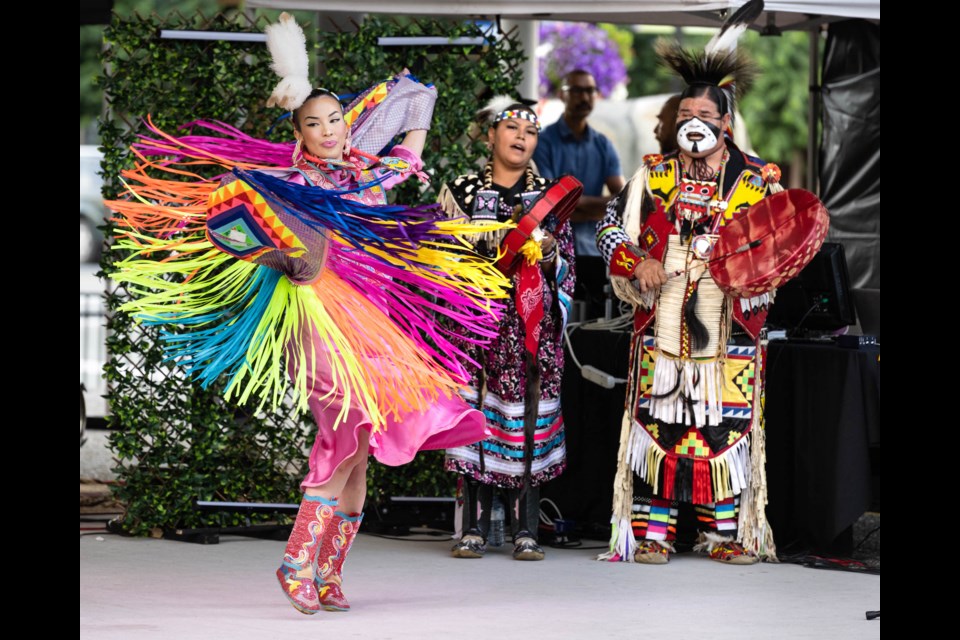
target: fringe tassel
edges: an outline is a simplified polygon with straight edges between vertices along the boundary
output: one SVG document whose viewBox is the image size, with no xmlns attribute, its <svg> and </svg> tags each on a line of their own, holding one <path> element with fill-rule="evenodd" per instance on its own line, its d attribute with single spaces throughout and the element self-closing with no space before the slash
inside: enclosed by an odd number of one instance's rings
<svg viewBox="0 0 960 640">
<path fill-rule="evenodd" d="M 632 561 L 637 544 L 632 531 L 631 518 L 633 503 L 633 472 L 629 461 L 632 438 L 631 431 L 640 427 L 634 425 L 633 414 L 636 408 L 638 385 L 632 379 L 627 388 L 625 407 L 621 422 L 620 444 L 618 452 L 617 469 L 614 481 L 613 501 L 611 522 L 612 526 L 610 546 L 610 552 L 598 556 L 597 560 L 609 560 Z M 642 337 L 634 336 L 631 346 L 631 365 L 641 355 L 643 347 Z"/>
<path fill-rule="evenodd" d="M 650 466 L 650 453 L 651 449 L 655 449 L 653 440 L 645 429 L 635 421 L 632 421 L 632 432 L 630 438 L 629 450 L 627 454 L 627 461 L 633 471 L 642 478 L 647 479 Z"/>
<path fill-rule="evenodd" d="M 676 471 L 678 457 L 670 456 L 664 457 L 663 469 L 663 486 L 660 495 L 666 500 L 672 500 L 676 499 Z"/>
<path fill-rule="evenodd" d="M 452 193 L 446 184 L 444 184 L 441 189 L 437 201 L 440 205 L 442 210 L 450 216 L 466 216 L 466 213 L 462 211 Z"/>
<path fill-rule="evenodd" d="M 610 555 L 606 554 L 601 555 L 598 559 L 603 560 L 617 559 L 623 561 L 631 561 L 637 544 L 632 532 L 631 517 L 633 502 L 633 472 L 627 459 L 629 454 L 633 424 L 632 414 L 633 404 L 628 401 L 622 420 L 617 470 L 614 482 L 613 513 L 611 520 L 612 526 Z"/>
<path fill-rule="evenodd" d="M 744 467 L 749 468 L 748 462 L 745 458 L 749 449 L 748 439 L 743 439 L 733 448 L 729 450 L 722 455 L 709 460 L 714 498 L 713 502 L 731 498 L 741 493 L 743 487 Z"/>
<path fill-rule="evenodd" d="M 721 358 L 704 362 L 674 359 L 657 350 L 650 397 L 649 411 L 652 417 L 667 423 L 679 423 L 691 425 L 718 425 L 722 419 L 722 399 L 724 376 L 724 366 Z"/>
<path fill-rule="evenodd" d="M 185 124 L 179 129 L 206 130 L 219 135 L 213 136 L 200 135 L 172 136 L 159 129 L 148 115 L 147 128 L 156 138 L 141 135 L 132 148 L 144 156 L 164 156 L 179 164 L 189 160 L 217 163 L 225 167 L 238 166 L 249 168 L 288 167 L 295 146 L 292 142 L 276 143 L 254 138 L 223 122 L 199 120 Z"/>
<path fill-rule="evenodd" d="M 488 247 L 500 247 L 503 241 L 510 229 L 500 228 L 465 236 L 466 240 L 476 246 L 485 241 Z M 486 223 L 473 223 L 479 227 Z"/>
<path fill-rule="evenodd" d="M 641 293 L 629 278 L 622 276 L 610 275 L 610 280 L 615 294 L 619 299 L 632 305 L 636 308 L 650 309 L 653 305 L 654 297 L 651 290 L 646 293 Z"/>
<path fill-rule="evenodd" d="M 613 481 L 613 523 L 621 522 L 620 536 L 629 535 L 632 541 L 627 546 L 631 559 L 636 548 L 636 542 L 633 538 L 633 529 L 630 525 L 630 515 L 633 510 L 633 473 L 627 460 L 627 455 L 630 448 L 630 432 L 633 427 L 632 408 L 628 402 L 620 427 L 620 449 L 617 462 L 617 473 Z M 626 528 L 622 525 L 626 521 Z"/>
<path fill-rule="evenodd" d="M 632 522 L 630 518 L 620 519 L 614 517 L 612 520 L 612 533 L 609 550 L 597 556 L 597 560 L 615 562 L 619 561 L 626 562 L 633 562 L 634 553 L 638 545 L 633 535 Z"/>
<path fill-rule="evenodd" d="M 353 385 L 360 400 L 369 407 L 375 404 L 377 409 L 370 409 L 371 417 L 378 414 L 398 418 L 404 413 L 424 410 L 442 394 L 450 397 L 459 387 L 458 382 L 450 379 L 442 366 L 423 352 L 419 345 L 401 333 L 387 329 L 390 321 L 374 302 L 354 293 L 351 286 L 332 273 L 327 272 L 306 292 L 292 286 L 296 293 L 303 294 L 308 307 L 305 311 L 306 318 L 327 317 L 330 323 L 318 327 L 319 335 L 327 335 L 325 346 L 335 348 L 329 352 L 335 380 Z"/>
<path fill-rule="evenodd" d="M 693 460 L 691 469 L 686 458 L 675 458 L 673 463 L 666 463 L 667 454 L 657 445 L 643 426 L 634 420 L 630 434 L 626 461 L 632 471 L 652 487 L 654 493 L 666 497 L 667 487 L 671 487 L 677 499 L 691 501 L 697 504 L 705 504 L 740 495 L 745 489 L 751 476 L 750 437 L 744 438 L 721 455 L 709 460 L 699 459 Z M 666 475 L 672 467 L 673 480 L 669 481 Z M 684 487 L 691 477 L 692 483 Z"/>
<path fill-rule="evenodd" d="M 653 197 L 649 192 L 649 181 L 650 167 L 644 162 L 631 179 L 629 185 L 643 185 L 643 188 L 632 188 L 628 190 L 627 201 L 624 208 L 623 223 L 623 229 L 634 244 L 638 245 L 638 241 L 642 223 L 642 213 L 644 197 Z"/>
<path fill-rule="evenodd" d="M 731 494 L 725 497 L 731 497 L 734 495 L 739 494 L 748 489 L 748 480 L 751 476 L 751 466 L 750 449 L 751 435 L 737 443 L 737 445 L 726 452 L 724 458 L 728 461 L 729 477 L 731 490 Z"/>
<path fill-rule="evenodd" d="M 772 530 L 766 518 L 765 509 L 768 500 L 765 467 L 766 469 L 765 435 L 762 414 L 763 409 L 761 399 L 764 390 L 759 386 L 755 390 L 752 426 L 750 437 L 748 465 L 745 470 L 747 479 L 741 498 L 740 513 L 738 524 L 738 541 L 746 548 L 756 553 L 763 561 L 778 562 L 777 554 Z M 758 370 L 757 381 L 762 380 Z"/>
<path fill-rule="evenodd" d="M 488 247 L 496 248 L 500 246 L 508 232 L 515 227 L 515 223 L 498 223 L 487 221 L 470 221 L 469 215 L 462 210 L 446 184 L 441 189 L 437 201 L 444 212 L 451 217 L 461 217 L 471 225 L 475 230 L 462 236 L 464 240 L 473 246 L 477 246 L 481 242 L 486 242 Z"/>
<path fill-rule="evenodd" d="M 149 324 L 180 326 L 182 330 L 162 332 L 169 360 L 181 365 L 205 387 L 222 374 L 228 376 L 226 398 L 246 402 L 254 395 L 259 396 L 259 406 L 277 407 L 283 401 L 288 385 L 283 363 L 287 357 L 301 365 L 294 383 L 300 409 L 307 409 L 308 374 L 321 366 L 306 357 L 305 341 L 311 330 L 321 335 L 333 386 L 327 395 L 343 394 L 346 408 L 352 395 L 370 416 L 376 428 L 383 425 L 386 416 L 425 408 L 439 396 L 455 393 L 459 383 L 411 338 L 396 330 L 384 330 L 393 323 L 375 302 L 357 294 L 354 288 L 331 271 L 324 271 L 313 287 L 298 287 L 269 268 L 237 260 L 212 248 L 209 243 L 195 243 L 196 251 L 184 251 L 165 261 L 153 260 L 151 255 L 175 243 L 143 238 L 119 240 L 120 248 L 140 251 L 118 264 L 114 279 L 127 284 L 134 298 L 120 308 Z M 377 361 L 387 357 L 392 365 L 385 368 Z"/>
<path fill-rule="evenodd" d="M 727 498 L 727 489 L 729 478 L 729 466 L 725 455 L 709 460 L 712 488 L 715 501 L 719 501 Z"/>
<path fill-rule="evenodd" d="M 651 443 L 648 447 L 648 474 L 646 480 L 653 488 L 654 494 L 659 494 L 661 487 L 661 478 L 666 456 L 665 452 Z"/>
<path fill-rule="evenodd" d="M 133 256 L 117 264 L 114 279 L 126 283 L 134 299 L 122 307 L 148 323 L 177 327 L 161 334 L 166 343 L 168 360 L 175 361 L 207 386 L 220 374 L 228 377 L 226 396 L 246 402 L 256 395 L 260 406 L 278 407 L 289 386 L 285 362 L 297 362 L 297 407 L 308 409 L 309 375 L 326 366 L 330 384 L 325 397 L 344 396 L 342 420 L 352 399 L 371 416 L 375 430 L 385 425 L 386 417 L 426 407 L 441 395 L 450 395 L 467 377 L 458 351 L 434 316 L 441 312 L 469 330 L 479 344 L 494 336 L 502 304 L 491 299 L 508 297 L 510 282 L 487 260 L 473 252 L 463 237 L 492 230 L 464 219 L 445 219 L 437 207 L 369 207 L 340 199 L 336 193 L 284 182 L 267 174 L 244 171 L 261 167 L 232 160 L 257 141 L 244 138 L 214 143 L 212 138 L 177 139 L 151 126 L 156 138 L 142 140 L 135 169 L 124 172 L 131 198 L 106 203 L 117 213 L 121 229 L 117 247 Z M 210 165 L 231 169 L 262 188 L 300 223 L 330 235 L 330 259 L 314 286 L 296 287 L 276 271 L 220 253 L 206 238 L 205 219 L 210 194 L 219 189 L 219 179 L 205 179 L 193 170 Z M 323 341 L 321 353 L 308 355 L 304 344 L 315 334 Z M 267 145 L 260 159 L 289 157 L 289 152 Z M 145 154 L 169 153 L 164 159 L 148 160 Z M 236 130 L 222 129 L 236 138 Z"/>
<path fill-rule="evenodd" d="M 762 429 L 755 425 L 754 431 L 720 456 L 709 460 L 680 458 L 667 455 L 654 441 L 644 427 L 633 419 L 629 408 L 623 415 L 617 472 L 614 484 L 614 509 L 610 550 L 597 559 L 630 561 L 638 543 L 633 537 L 630 517 L 633 499 L 633 476 L 634 472 L 651 486 L 654 494 L 669 500 L 677 499 L 704 505 L 740 495 L 739 542 L 767 561 L 776 562 L 776 553 L 771 530 L 756 496 L 762 495 L 762 505 L 766 504 L 765 472 L 755 473 L 758 466 L 762 471 L 765 458 Z M 757 445 L 757 433 L 762 441 Z"/>
<path fill-rule="evenodd" d="M 741 496 L 741 508 L 738 526 L 738 540 L 744 547 L 754 551 L 763 561 L 778 562 L 773 533 L 765 514 L 765 507 L 767 503 L 767 493 L 765 467 L 765 435 L 761 427 L 752 432 L 750 452 L 752 472 L 748 488 Z"/>
<path fill-rule="evenodd" d="M 710 461 L 702 459 L 696 459 L 693 463 L 693 491 L 692 502 L 695 504 L 706 504 L 714 502 L 714 494 L 712 490 Z"/>
</svg>

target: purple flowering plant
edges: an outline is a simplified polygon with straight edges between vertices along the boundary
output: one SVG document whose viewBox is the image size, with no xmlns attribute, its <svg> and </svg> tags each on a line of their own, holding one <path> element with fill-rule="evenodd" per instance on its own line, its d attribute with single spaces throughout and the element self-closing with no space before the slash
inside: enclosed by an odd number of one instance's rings
<svg viewBox="0 0 960 640">
<path fill-rule="evenodd" d="M 541 51 L 546 51 L 539 61 L 540 96 L 553 96 L 558 93 L 564 75 L 575 69 L 584 69 L 592 74 L 602 95 L 608 96 L 618 84 L 627 81 L 627 71 L 617 45 L 604 29 L 592 24 L 584 23 L 542 22 L 539 35 Z"/>
</svg>

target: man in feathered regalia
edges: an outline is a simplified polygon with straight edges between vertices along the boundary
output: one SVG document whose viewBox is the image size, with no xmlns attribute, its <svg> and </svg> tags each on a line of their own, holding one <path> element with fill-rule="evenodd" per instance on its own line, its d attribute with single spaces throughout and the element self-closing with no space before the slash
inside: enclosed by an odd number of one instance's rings
<svg viewBox="0 0 960 640">
<path fill-rule="evenodd" d="M 706 265 L 720 231 L 779 186 L 779 169 L 741 151 L 727 134 L 734 117 L 736 96 L 745 89 L 752 69 L 735 51 L 736 37 L 762 8 L 762 2 L 744 6 L 703 52 L 688 52 L 674 45 L 660 44 L 657 55 L 685 80 L 676 122 L 678 150 L 664 155 L 650 155 L 622 192 L 608 206 L 606 217 L 598 225 L 597 243 L 607 263 L 617 296 L 635 305 L 629 384 L 615 487 L 613 527 L 610 550 L 601 559 L 665 565 L 674 549 L 678 502 L 694 503 L 701 534 L 699 547 L 716 560 L 734 564 L 754 563 L 759 558 L 775 559 L 773 539 L 762 509 L 766 501 L 760 404 L 763 354 L 761 336 L 769 296 L 735 297 L 718 286 Z M 641 479 L 634 491 L 634 473 Z"/>
</svg>

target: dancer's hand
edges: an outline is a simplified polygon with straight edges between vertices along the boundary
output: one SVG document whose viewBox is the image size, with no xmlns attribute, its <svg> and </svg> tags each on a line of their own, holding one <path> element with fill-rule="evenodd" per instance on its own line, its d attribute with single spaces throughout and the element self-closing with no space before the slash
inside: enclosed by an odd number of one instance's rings
<svg viewBox="0 0 960 640">
<path fill-rule="evenodd" d="M 655 259 L 649 258 L 638 263 L 634 270 L 634 275 L 640 287 L 640 291 L 644 293 L 650 290 L 656 291 L 667 282 L 667 275 L 663 268 L 662 263 Z"/>
<path fill-rule="evenodd" d="M 555 249 L 557 245 L 556 239 L 550 232 L 543 230 L 544 237 L 540 241 L 541 250 L 544 256 L 549 256 Z"/>
</svg>

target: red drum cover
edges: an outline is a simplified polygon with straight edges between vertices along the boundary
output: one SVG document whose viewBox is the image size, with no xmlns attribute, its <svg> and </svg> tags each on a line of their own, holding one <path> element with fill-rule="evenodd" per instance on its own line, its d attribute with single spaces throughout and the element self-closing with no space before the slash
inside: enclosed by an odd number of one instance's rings
<svg viewBox="0 0 960 640">
<path fill-rule="evenodd" d="M 582 184 L 573 176 L 562 176 L 544 190 L 533 203 L 529 210 L 519 221 L 516 228 L 510 231 L 504 239 L 503 244 L 504 254 L 495 264 L 506 276 L 511 277 L 519 267 L 522 256 L 518 252 L 536 227 L 552 212 L 559 218 L 559 223 L 563 225 L 575 208 L 582 193 Z"/>
<path fill-rule="evenodd" d="M 829 215 L 821 201 L 811 192 L 801 189 L 790 189 L 769 196 L 750 207 L 746 214 L 729 223 L 720 230 L 718 241 L 712 251 L 713 260 L 708 265 L 716 284 L 728 294 L 735 297 L 748 297 L 758 295 L 779 287 L 794 277 L 810 262 L 821 246 L 829 228 Z M 758 246 L 745 250 L 741 250 L 758 241 Z"/>
</svg>

